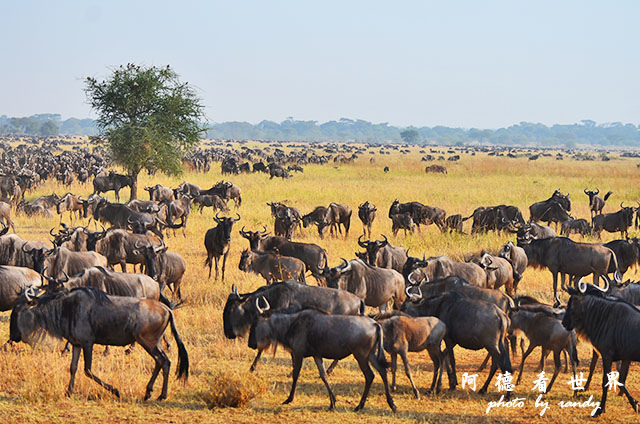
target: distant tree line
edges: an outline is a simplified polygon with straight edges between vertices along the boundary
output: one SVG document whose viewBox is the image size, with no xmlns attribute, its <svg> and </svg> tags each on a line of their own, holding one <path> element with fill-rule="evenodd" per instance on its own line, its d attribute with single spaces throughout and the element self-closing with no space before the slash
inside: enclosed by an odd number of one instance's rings
<svg viewBox="0 0 640 424">
<path fill-rule="evenodd" d="M 575 124 L 547 126 L 543 124 L 523 122 L 504 128 L 495 129 L 453 128 L 444 126 L 424 127 L 397 127 L 384 123 L 375 124 L 367 121 L 342 118 L 338 120 L 321 123 L 317 121 L 303 121 L 289 118 L 279 123 L 265 120 L 255 125 L 247 122 L 229 122 L 210 124 L 206 133 L 207 138 L 216 139 L 290 141 L 319 141 L 391 143 L 462 145 L 475 143 L 507 146 L 574 147 L 582 145 L 613 146 L 631 146 L 640 147 L 640 126 L 618 122 L 601 124 L 587 119 Z M 77 135 L 94 135 L 98 133 L 94 120 L 72 118 L 62 121 L 58 114 L 42 114 L 24 118 L 11 118 L 0 115 L 0 134 Z"/>
</svg>

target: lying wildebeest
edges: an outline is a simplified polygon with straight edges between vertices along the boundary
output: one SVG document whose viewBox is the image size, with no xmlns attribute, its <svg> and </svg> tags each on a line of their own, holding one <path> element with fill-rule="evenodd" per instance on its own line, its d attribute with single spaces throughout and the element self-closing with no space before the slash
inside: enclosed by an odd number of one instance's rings
<svg viewBox="0 0 640 424">
<path fill-rule="evenodd" d="M 640 264 L 640 240 L 635 237 L 624 240 L 613 240 L 603 245 L 610 249 L 615 253 L 620 273 L 622 277 L 631 266 Z M 611 273 L 615 271 L 610 265 L 609 273 Z"/>
<path fill-rule="evenodd" d="M 427 393 L 440 392 L 442 371 L 444 367 L 443 361 L 444 357 L 440 347 L 446 331 L 446 325 L 436 317 L 413 317 L 400 313 L 395 312 L 391 314 L 382 314 L 372 317 L 381 324 L 384 336 L 384 348 L 391 356 L 391 364 L 392 378 L 391 391 L 396 390 L 397 355 L 399 354 L 403 362 L 406 374 L 411 384 L 415 398 L 420 399 L 419 393 L 412 379 L 408 357 L 408 352 L 420 352 L 426 349 L 434 365 L 432 384 Z"/>
<path fill-rule="evenodd" d="M 568 236 L 573 233 L 582 235 L 583 237 L 591 234 L 592 230 L 587 220 L 583 219 L 569 219 L 561 223 L 561 229 L 560 234 L 564 236 Z"/>
<path fill-rule="evenodd" d="M 589 198 L 589 206 L 591 214 L 591 218 L 593 221 L 594 216 L 601 214 L 606 202 L 610 196 L 614 192 L 610 191 L 604 195 L 604 199 L 598 196 L 599 190 L 597 187 L 595 191 L 591 190 L 587 190 L 585 187 L 584 192 Z"/>
<path fill-rule="evenodd" d="M 39 273 L 29 268 L 3 265 L 0 268 L 0 311 L 6 311 L 11 310 L 19 297 L 27 288 L 32 287 L 36 288 L 41 286 L 42 279 Z"/>
<path fill-rule="evenodd" d="M 628 237 L 628 228 L 633 225 L 633 216 L 637 209 L 632 207 L 624 207 L 622 201 L 620 204 L 621 209 L 617 212 L 597 215 L 593 218 L 593 232 L 600 238 L 602 230 L 609 232 L 620 232 L 622 238 Z"/>
<path fill-rule="evenodd" d="M 428 173 L 438 173 L 447 174 L 447 168 L 441 165 L 430 165 L 425 168 L 425 172 Z"/>
<path fill-rule="evenodd" d="M 518 245 L 524 249 L 528 259 L 528 266 L 540 268 L 546 267 L 553 275 L 554 298 L 560 303 L 557 288 L 557 281 L 558 273 L 561 273 L 561 288 L 565 287 L 564 275 L 567 274 L 577 280 L 582 277 L 593 273 L 594 284 L 598 282 L 600 278 L 607 275 L 613 262 L 615 282 L 621 282 L 621 278 L 616 257 L 612 250 L 600 245 L 587 243 L 578 243 L 564 237 L 555 237 L 547 239 L 533 239 L 530 234 L 522 238 L 518 238 Z"/>
<path fill-rule="evenodd" d="M 291 312 L 296 312 L 306 309 L 313 309 L 339 315 L 363 315 L 365 310 L 364 301 L 355 295 L 343 290 L 321 287 L 307 286 L 294 281 L 285 281 L 280 283 L 262 287 L 253 292 L 245 294 L 239 294 L 235 285 L 227 300 L 223 312 L 223 323 L 225 336 L 230 339 L 246 335 L 252 325 L 256 324 L 259 316 L 257 306 L 259 297 L 264 297 L 272 306 L 274 312 L 284 311 Z M 254 371 L 263 350 L 259 350 L 257 355 L 249 370 Z"/>
<path fill-rule="evenodd" d="M 561 219 L 566 213 L 571 211 L 571 203 L 569 198 L 569 194 L 562 194 L 558 188 L 549 199 L 532 204 L 529 209 L 530 211 L 530 222 L 542 221 L 545 222 L 561 222 L 567 219 Z M 561 216 L 556 216 L 556 214 L 563 215 Z M 553 205 L 559 205 L 559 208 Z"/>
<path fill-rule="evenodd" d="M 489 376 L 479 393 L 485 393 L 492 378 L 499 367 L 503 373 L 513 371 L 505 341 L 509 324 L 509 320 L 505 312 L 493 304 L 480 300 L 467 298 L 455 291 L 428 298 L 424 298 L 414 295 L 402 306 L 402 311 L 412 316 L 435 316 L 445 323 L 447 329 L 445 337 L 446 353 L 451 365 L 451 372 L 449 373 L 450 389 L 455 389 L 457 382 L 455 365 L 454 348 L 458 344 L 464 348 L 473 350 L 486 349 L 491 356 L 492 362 Z"/>
<path fill-rule="evenodd" d="M 377 210 L 375 206 L 368 201 L 358 206 L 358 216 L 361 221 L 363 225 L 363 236 L 370 238 L 371 236 L 371 228 L 372 224 L 375 219 Z M 366 235 L 368 230 L 368 236 Z"/>
<path fill-rule="evenodd" d="M 384 240 L 366 241 L 361 241 L 361 235 L 358 239 L 358 244 L 367 251 L 364 261 L 374 266 L 382 268 L 393 269 L 400 273 L 402 273 L 403 268 L 407 260 L 408 254 L 407 250 L 403 248 L 389 245 L 387 237 L 383 235 Z"/>
<path fill-rule="evenodd" d="M 364 300 L 367 306 L 380 307 L 381 312 L 386 311 L 387 303 L 392 299 L 394 309 L 398 310 L 404 301 L 405 297 L 405 289 L 404 279 L 401 274 L 394 270 L 375 267 L 367 264 L 359 259 L 355 259 L 348 262 L 342 258 L 342 262 L 339 266 L 332 268 L 326 267 L 323 272 L 323 275 L 326 279 L 328 287 L 336 288 L 340 288 L 355 294 Z"/>
<path fill-rule="evenodd" d="M 631 361 L 640 361 L 640 350 L 637 335 L 640 330 L 640 311 L 633 305 L 621 299 L 607 296 L 600 288 L 580 282 L 578 286 L 579 290 L 569 287 L 568 291 L 571 296 L 562 324 L 568 331 L 575 330 L 579 337 L 586 339 L 603 358 L 603 367 L 602 395 L 599 405 L 592 414 L 595 418 L 605 412 L 607 395 L 610 384 L 608 379 L 613 361 L 622 361 L 619 371 L 619 388 L 627 397 L 634 411 L 638 411 L 638 404 L 628 391 L 625 385 Z"/>
<path fill-rule="evenodd" d="M 311 272 L 314 277 L 321 282 L 325 282 L 322 276 L 323 269 L 327 266 L 327 252 L 322 248 L 315 244 L 289 241 L 282 237 L 273 236 L 269 236 L 265 228 L 263 231 L 245 231 L 244 226 L 240 232 L 241 236 L 248 240 L 252 251 L 259 252 L 272 251 L 280 255 L 294 257 L 301 260 L 305 265 L 306 269 Z"/>
<path fill-rule="evenodd" d="M 68 294 L 63 292 L 36 298 L 33 289 L 28 289 L 21 295 L 13 309 L 10 320 L 10 340 L 14 342 L 29 342 L 39 335 L 39 330 L 44 330 L 54 337 L 67 339 L 73 346 L 73 351 L 70 370 L 70 380 L 66 393 L 69 397 L 73 391 L 75 376 L 81 351 L 84 351 L 84 370 L 86 375 L 119 398 L 118 389 L 104 382 L 92 373 L 92 352 L 94 344 L 122 346 L 137 342 L 155 359 L 155 367 L 145 393 L 145 400 L 150 398 L 154 383 L 159 372 L 163 370 L 163 381 L 162 390 L 158 400 L 166 399 L 167 395 L 170 361 L 162 349 L 160 341 L 169 323 L 178 348 L 178 378 L 188 379 L 189 364 L 188 355 L 177 331 L 171 309 L 156 300 L 127 297 L 109 296 L 99 290 L 84 287 L 71 290 Z"/>
<path fill-rule="evenodd" d="M 119 190 L 127 186 L 131 188 L 133 183 L 132 178 L 128 176 L 114 173 L 112 170 L 107 176 L 96 176 L 93 181 L 94 191 L 92 194 L 99 194 L 114 190 L 115 194 L 116 202 L 120 202 Z"/>
<path fill-rule="evenodd" d="M 463 219 L 461 214 L 455 214 L 447 217 L 445 221 L 445 228 L 451 233 L 455 232 L 463 234 Z"/>
<path fill-rule="evenodd" d="M 365 377 L 365 385 L 362 397 L 355 411 L 359 411 L 364 407 L 374 376 L 369 364 L 373 365 L 383 380 L 387 402 L 394 413 L 396 408 L 390 393 L 386 372 L 388 365 L 384 353 L 382 327 L 371 318 L 360 316 L 332 315 L 310 310 L 290 314 L 274 313 L 265 318 L 260 319 L 251 329 L 249 340 L 249 347 L 263 349 L 272 344 L 280 344 L 291 353 L 293 365 L 292 387 L 289 396 L 284 402 L 284 405 L 293 401 L 298 378 L 304 357 L 313 357 L 330 397 L 330 409 L 334 409 L 336 400 L 328 382 L 322 358 L 338 360 L 353 354 Z M 267 302 L 264 309 L 259 312 L 267 312 L 269 307 Z"/>
<path fill-rule="evenodd" d="M 242 251 L 239 265 L 239 269 L 246 272 L 253 272 L 260 275 L 266 280 L 267 284 L 287 280 L 294 280 L 306 284 L 305 277 L 306 268 L 303 262 L 296 258 L 284 256 L 279 256 L 271 252 L 257 253 L 246 249 Z"/>
<path fill-rule="evenodd" d="M 219 266 L 219 259 L 223 256 L 222 269 L 222 276 L 221 281 L 224 282 L 224 275 L 226 266 L 226 262 L 230 247 L 231 234 L 232 228 L 234 223 L 240 220 L 241 216 L 237 213 L 237 219 L 230 217 L 219 217 L 217 213 L 214 219 L 218 225 L 210 229 L 206 232 L 204 242 L 207 253 L 207 258 L 204 265 L 209 267 L 209 273 L 208 277 L 210 280 L 213 262 L 214 258 L 216 271 L 215 280 L 218 280 Z"/>
</svg>

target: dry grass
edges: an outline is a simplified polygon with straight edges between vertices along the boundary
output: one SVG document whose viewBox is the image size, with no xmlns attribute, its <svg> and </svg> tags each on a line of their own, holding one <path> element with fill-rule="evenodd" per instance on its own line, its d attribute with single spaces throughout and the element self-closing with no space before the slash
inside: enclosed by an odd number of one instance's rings
<svg viewBox="0 0 640 424">
<path fill-rule="evenodd" d="M 62 343 L 50 340 L 34 348 L 23 344 L 0 351 L 0 417 L 21 422 L 77 422 L 95 420 L 107 422 L 311 422 L 315 423 L 354 422 L 530 422 L 539 414 L 534 405 L 537 394 L 531 391 L 538 354 L 532 356 L 514 396 L 528 398 L 524 409 L 499 409 L 485 415 L 488 402 L 499 398 L 492 383 L 485 397 L 464 389 L 414 400 L 408 381 L 401 371 L 398 376 L 399 387 L 395 397 L 399 412 L 395 415 L 387 408 L 379 377 L 375 381 L 365 409 L 360 413 L 350 412 L 358 403 L 363 386 L 363 376 L 352 358 L 342 362 L 330 379 L 338 400 L 336 412 L 327 412 L 328 397 L 312 361 L 305 361 L 294 403 L 281 407 L 290 387 L 290 360 L 284 351 L 262 360 L 254 377 L 246 374 L 255 352 L 248 348 L 245 340 L 226 340 L 222 330 L 222 308 L 233 283 L 242 291 L 252 290 L 263 284 L 261 276 L 244 274 L 237 267 L 241 251 L 248 243 L 236 233 L 243 225 L 252 230 L 273 223 L 266 201 L 282 200 L 307 212 L 316 206 L 334 201 L 350 205 L 354 210 L 351 232 L 346 240 L 333 238 L 319 240 L 314 229 L 306 229 L 298 239 L 316 243 L 328 249 L 330 265 L 338 264 L 341 257 L 352 258 L 357 248 L 356 238 L 362 232 L 356 207 L 367 199 L 378 206 L 379 212 L 372 232 L 390 236 L 391 224 L 385 213 L 394 198 L 443 207 L 448 213 L 470 214 L 477 205 L 516 204 L 527 217 L 529 204 L 546 198 L 558 187 L 572 195 L 574 216 L 588 217 L 587 197 L 581 192 L 586 186 L 615 191 L 605 211 L 615 211 L 621 200 L 632 202 L 639 198 L 635 160 L 614 160 L 608 163 L 564 161 L 543 158 L 537 161 L 465 155 L 459 163 L 446 163 L 449 175 L 426 175 L 417 148 L 409 155 L 376 155 L 376 164 L 369 164 L 369 154 L 350 165 L 305 166 L 305 172 L 288 181 L 270 180 L 263 174 L 228 178 L 243 189 L 242 219 L 234 228 L 225 284 L 207 280 L 203 264 L 205 257 L 203 239 L 205 231 L 214 225 L 211 210 L 191 215 L 186 240 L 181 235 L 167 239 L 168 246 L 183 256 L 189 266 L 182 286 L 187 305 L 175 312 L 179 331 L 189 352 L 192 373 L 188 384 L 176 383 L 172 374 L 167 402 L 141 402 L 152 367 L 152 360 L 141 348 L 126 356 L 123 349 L 113 348 L 108 356 L 101 356 L 101 348 L 95 349 L 94 373 L 119 388 L 123 400 L 118 400 L 79 373 L 75 393 L 71 399 L 64 398 L 70 357 L 61 354 Z M 497 248 L 512 237 L 492 235 L 443 235 L 433 226 L 406 237 L 401 233 L 390 242 L 408 247 L 412 255 L 459 255 L 484 248 Z M 562 373 L 547 400 L 551 403 L 545 422 L 582 422 L 589 416 L 588 409 L 561 409 L 557 402 L 570 399 L 569 375 Z M 519 287 L 521 292 L 552 301 L 550 273 L 528 269 Z M 25 239 L 48 240 L 48 230 L 58 224 L 58 218 L 38 219 L 16 218 L 17 232 Z M 208 175 L 188 174 L 179 179 L 163 176 L 143 177 L 139 184 L 160 183 L 174 187 L 184 179 L 207 188 L 221 179 L 218 165 Z M 612 396 L 603 419 L 607 422 L 630 422 L 638 420 L 624 399 Z M 417 386 L 423 389 L 431 383 L 431 365 L 426 354 L 410 354 Z M 485 354 L 456 348 L 460 374 L 474 371 Z M 220 394 L 237 387 L 240 393 L 220 403 L 240 402 L 240 408 L 208 408 L 205 394 Z M 29 200 L 55 190 L 60 194 L 67 190 L 49 182 L 28 195 Z M 579 348 L 580 370 L 586 373 L 591 350 L 582 343 Z M 632 393 L 640 393 L 637 365 L 633 365 L 628 383 Z M 8 312 L 0 315 L 0 339 L 8 340 Z M 69 190 L 86 195 L 91 192 L 91 185 L 74 185 Z M 599 400 L 600 371 L 590 392 Z M 176 364 L 176 348 L 168 354 Z M 381 171 L 386 164 L 392 169 L 387 175 Z M 479 382 L 486 378 L 487 370 L 480 375 Z M 634 269 L 625 276 L 637 277 Z M 547 372 L 553 369 L 548 361 Z"/>
</svg>

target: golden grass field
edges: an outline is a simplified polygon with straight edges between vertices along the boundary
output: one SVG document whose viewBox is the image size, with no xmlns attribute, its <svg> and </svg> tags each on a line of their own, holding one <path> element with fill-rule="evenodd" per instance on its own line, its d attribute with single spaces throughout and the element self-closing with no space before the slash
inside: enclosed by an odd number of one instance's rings
<svg viewBox="0 0 640 424">
<path fill-rule="evenodd" d="M 334 238 L 319 239 L 314 226 L 295 238 L 319 244 L 328 251 L 330 266 L 338 265 L 341 257 L 352 259 L 362 227 L 357 217 L 357 205 L 368 200 L 378 206 L 378 216 L 373 226 L 374 235 L 387 234 L 392 244 L 408 247 L 412 256 L 448 254 L 456 257 L 485 248 L 497 248 L 516 237 L 492 234 L 474 236 L 441 234 L 434 225 L 410 236 L 391 237 L 391 223 L 387 216 L 389 205 L 396 198 L 403 202 L 414 200 L 468 216 L 479 205 L 515 204 L 527 219 L 529 204 L 548 198 L 556 188 L 571 194 L 573 217 L 589 218 L 588 201 L 582 189 L 598 186 L 602 192 L 614 190 L 604 212 L 617 211 L 619 203 L 640 201 L 636 163 L 634 159 L 619 159 L 615 153 L 611 162 L 556 161 L 548 156 L 532 163 L 525 158 L 490 157 L 481 152 L 474 156 L 464 155 L 458 163 L 445 163 L 449 175 L 427 175 L 417 147 L 409 154 L 378 155 L 371 165 L 368 154 L 349 165 L 306 165 L 304 173 L 285 181 L 258 174 L 224 177 L 242 188 L 241 221 L 234 227 L 225 283 L 208 279 L 203 263 L 206 255 L 203 243 L 205 231 L 215 225 L 210 208 L 201 215 L 195 210 L 190 216 L 186 239 L 180 234 L 165 240 L 170 249 L 180 253 L 188 264 L 182 290 L 187 303 L 175 312 L 178 329 L 190 355 L 191 375 L 186 386 L 175 380 L 176 344 L 168 354 L 173 360 L 168 401 L 141 402 L 154 360 L 139 347 L 129 356 L 120 347 L 103 356 L 101 346 L 94 349 L 94 373 L 118 388 L 122 397 L 120 401 L 84 376 L 80 369 L 73 397 L 67 399 L 64 394 L 69 375 L 70 355 L 61 355 L 63 341 L 48 339 L 34 347 L 22 344 L 0 350 L 0 417 L 15 422 L 269 422 L 276 423 L 397 422 L 462 423 L 505 422 L 527 423 L 537 418 L 539 410 L 533 406 L 538 393 L 532 390 L 539 350 L 529 357 L 522 383 L 516 388 L 514 396 L 527 398 L 523 409 L 497 408 L 485 415 L 488 402 L 500 398 L 492 382 L 487 395 L 480 395 L 465 388 L 430 396 L 423 391 L 431 382 L 432 365 L 426 353 L 410 354 L 416 384 L 423 393 L 421 400 L 415 400 L 400 364 L 398 372 L 398 389 L 394 396 L 399 411 L 393 414 L 386 405 L 381 380 L 377 375 L 364 411 L 353 413 L 365 381 L 354 359 L 345 359 L 329 378 L 337 398 L 337 411 L 326 411 L 330 401 L 312 360 L 305 360 L 295 399 L 291 405 L 280 405 L 290 391 L 290 357 L 281 349 L 263 359 L 253 377 L 247 372 L 255 353 L 247 347 L 246 339 L 226 340 L 222 328 L 222 310 L 233 283 L 244 293 L 263 285 L 263 278 L 241 272 L 238 268 L 240 253 L 249 243 L 237 233 L 243 227 L 254 230 L 266 225 L 272 230 L 273 223 L 267 201 L 283 201 L 307 214 L 315 206 L 335 202 L 348 204 L 354 211 L 350 233 L 346 240 Z M 589 419 L 590 408 L 561 408 L 557 402 L 570 399 L 569 374 L 561 373 L 551 393 L 545 397 L 551 407 L 540 421 L 552 423 L 579 422 Z M 242 408 L 208 409 L 204 399 L 211 393 L 239 381 L 256 390 L 257 396 Z M 218 162 L 208 174 L 187 173 L 179 178 L 141 175 L 139 193 L 147 198 L 142 186 L 158 183 L 173 187 L 185 180 L 207 188 L 222 179 Z M 547 271 L 528 269 L 519 285 L 519 291 L 552 302 L 551 274 Z M 16 216 L 17 234 L 28 240 L 49 240 L 49 229 L 58 225 L 59 218 L 37 219 Z M 601 422 L 636 422 L 640 420 L 623 397 L 611 396 Z M 92 192 L 92 184 L 74 184 L 68 189 L 49 181 L 27 196 L 28 201 L 55 191 L 59 194 L 69 191 L 86 196 Z M 486 354 L 457 348 L 458 375 L 474 371 Z M 632 393 L 640 397 L 639 366 L 634 364 L 627 382 Z M 583 343 L 579 344 L 580 371 L 587 373 L 591 349 Z M 599 368 L 589 392 L 578 399 L 600 398 L 601 374 Z M 8 312 L 0 314 L 0 340 L 9 340 Z M 553 370 L 551 356 L 545 365 L 548 377 Z M 489 373 L 486 369 L 478 379 L 479 387 Z M 515 370 L 520 363 L 520 356 L 511 359 Z M 603 242 L 619 236 L 603 233 Z M 633 268 L 624 277 L 638 278 Z M 381 171 L 386 164 L 392 169 L 387 175 Z M 449 387 L 445 376 L 442 387 Z M 130 194 L 124 189 L 123 200 Z M 159 394 L 160 380 L 154 393 Z M 464 230 L 470 231 L 470 220 Z"/>
</svg>

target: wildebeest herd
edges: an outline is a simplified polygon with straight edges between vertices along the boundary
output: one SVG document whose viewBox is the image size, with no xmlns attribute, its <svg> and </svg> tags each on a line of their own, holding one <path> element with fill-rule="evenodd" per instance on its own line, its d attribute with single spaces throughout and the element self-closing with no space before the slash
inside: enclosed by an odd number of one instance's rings
<svg viewBox="0 0 640 424">
<path fill-rule="evenodd" d="M 388 221 L 392 233 L 422 231 L 432 223 L 442 232 L 464 234 L 464 222 L 472 220 L 470 234 L 496 232 L 506 238 L 500 251 L 471 252 L 463 258 L 412 256 L 403 246 L 393 246 L 388 236 L 373 237 L 370 231 L 379 207 L 362 198 L 357 214 L 363 226 L 356 241 L 363 250 L 331 267 L 329 252 L 317 244 L 293 241 L 312 224 L 320 237 L 349 238 L 352 208 L 344 203 L 331 202 L 305 212 L 281 202 L 269 202 L 274 235 L 270 235 L 266 221 L 256 228 L 243 220 L 242 191 L 224 179 L 207 190 L 186 182 L 174 188 L 157 185 L 145 187 L 150 200 L 134 200 L 125 204 L 111 202 L 99 194 L 131 186 L 127 176 L 102 170 L 93 180 L 93 193 L 85 197 L 73 194 L 44 196 L 30 203 L 23 200 L 24 189 L 18 195 L 17 210 L 30 216 L 59 213 L 61 226 L 50 230 L 51 243 L 26 241 L 13 232 L 9 206 L 0 237 L 0 306 L 11 313 L 10 340 L 34 342 L 45 332 L 68 341 L 72 348 L 68 394 L 72 393 L 80 352 L 84 353 L 85 374 L 116 396 L 120 391 L 91 372 L 93 344 L 124 346 L 138 343 L 156 362 L 143 398 L 149 399 L 158 374 L 164 373 L 160 400 L 167 397 L 170 362 L 161 344 L 168 325 L 178 347 L 178 377 L 189 376 L 189 358 L 171 310 L 190 303 L 181 295 L 180 284 L 187 267 L 183 258 L 164 244 L 168 234 L 186 228 L 192 207 L 214 207 L 214 226 L 203 235 L 209 279 L 224 281 L 227 258 L 238 234 L 249 243 L 238 258 L 230 258 L 242 271 L 259 275 L 267 284 L 247 294 L 232 288 L 223 310 L 224 333 L 227 338 L 247 337 L 249 347 L 258 351 L 250 370 L 255 370 L 262 353 L 271 346 L 282 345 L 291 353 L 293 384 L 285 403 L 292 402 L 304 357 L 313 357 L 334 408 L 337 401 L 327 377 L 343 358 L 353 355 L 366 381 L 357 410 L 363 409 L 376 373 L 382 378 L 389 409 L 396 410 L 392 394 L 396 386 L 397 355 L 401 357 L 415 397 L 421 397 L 411 374 L 408 352 L 426 351 L 434 364 L 432 382 L 427 392 L 439 393 L 445 370 L 452 390 L 458 385 L 454 347 L 486 351 L 491 370 L 480 392 L 487 392 L 495 372 L 512 373 L 519 335 L 530 341 L 526 351 L 522 343 L 518 382 L 522 376 L 525 359 L 540 345 L 543 358 L 553 351 L 555 367 L 548 391 L 560 372 L 563 352 L 575 375 L 577 360 L 577 335 L 591 343 L 603 360 L 603 376 L 610 372 L 613 361 L 620 361 L 620 382 L 626 380 L 630 361 L 640 359 L 633 332 L 640 326 L 640 313 L 633 305 L 640 304 L 640 285 L 623 281 L 625 271 L 640 262 L 640 241 L 627 235 L 639 208 L 620 206 L 618 213 L 601 213 L 612 192 L 598 198 L 599 190 L 585 190 L 592 213 L 591 220 L 572 218 L 570 196 L 557 190 L 546 200 L 530 205 L 528 221 L 517 207 L 510 205 L 479 207 L 467 214 L 449 214 L 440 207 L 389 199 Z M 517 293 L 527 285 L 527 267 L 547 268 L 552 275 L 555 304 L 551 305 Z M 603 244 L 571 241 L 568 235 L 598 236 L 604 231 L 621 234 L 622 239 Z M 194 169 L 219 159 L 231 175 L 236 173 L 232 160 L 192 156 Z M 570 300 L 563 306 L 557 284 L 558 276 Z M 19 187 L 21 179 L 15 173 L 13 182 L 7 187 Z M 599 414 L 605 411 L 606 389 L 603 393 Z M 17 193 L 8 190 L 6 197 L 9 205 Z M 247 172 L 244 163 L 236 163 L 237 172 Z M 326 371 L 323 358 L 335 360 Z M 127 273 L 127 264 L 132 265 L 140 273 Z M 581 280 L 592 273 L 594 285 Z M 390 384 L 386 379 L 389 366 L 393 372 Z M 619 332 L 616 322 L 629 323 Z M 637 403 L 624 389 L 635 410 Z M 367 307 L 380 309 L 367 316 Z M 228 200 L 234 200 L 234 211 L 227 205 Z M 513 232 L 516 242 L 506 240 Z M 61 223 L 66 213 L 70 223 Z M 163 294 L 166 285 L 171 295 Z"/>
</svg>

